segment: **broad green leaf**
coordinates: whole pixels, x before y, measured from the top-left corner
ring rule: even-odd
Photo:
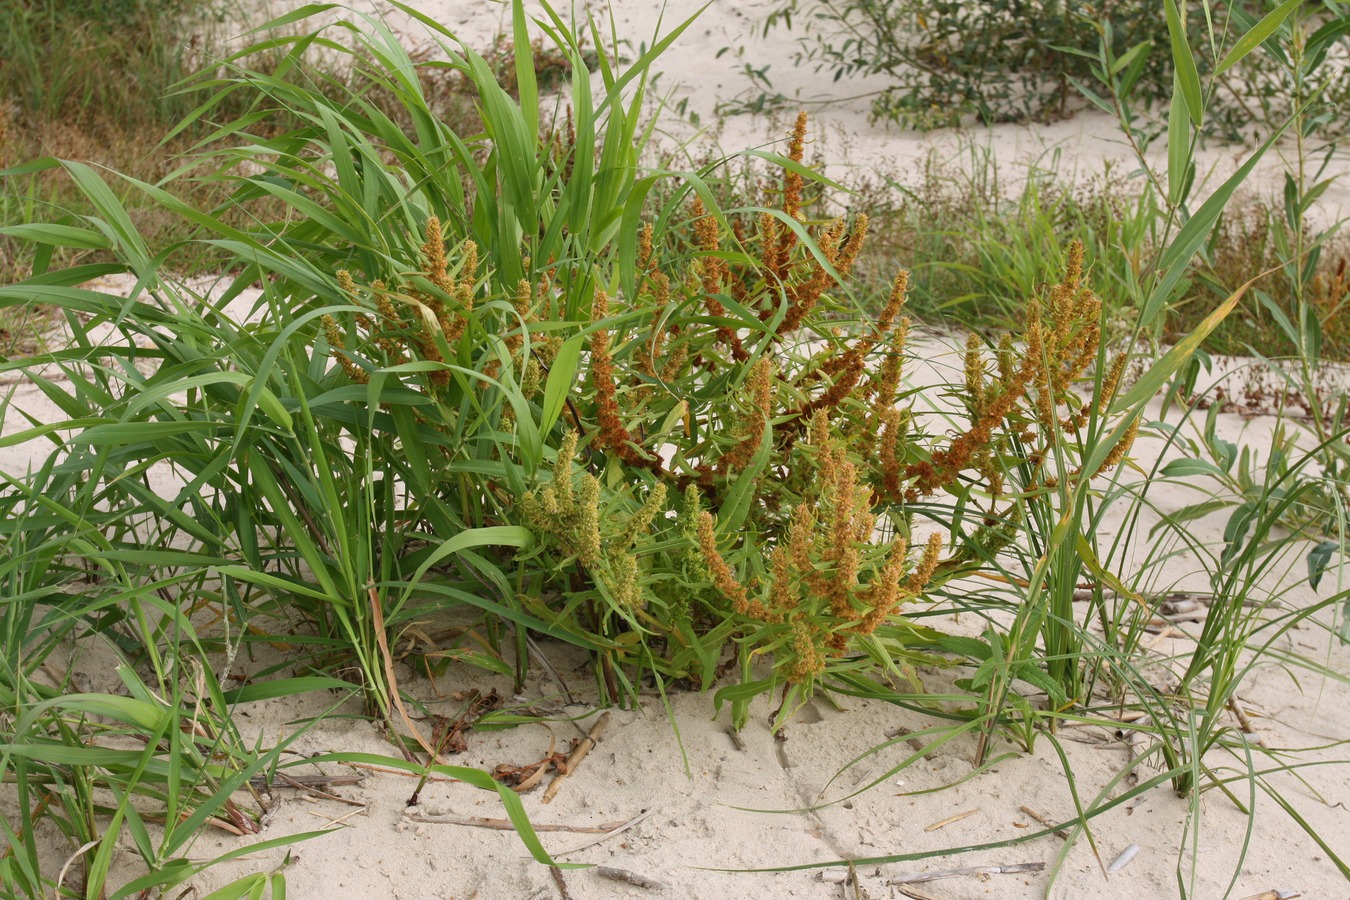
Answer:
[[[0,235],[13,237],[32,242],[52,245],[84,249],[110,249],[111,243],[107,236],[94,231],[66,225],[31,223],[0,228]]]
[[[1168,113],[1167,150],[1168,198],[1173,205],[1181,206],[1188,191],[1193,163],[1191,151],[1191,128],[1180,86],[1179,76],[1174,76],[1174,90]]]
[[[100,214],[122,252],[140,278],[145,279],[152,276],[150,254],[140,234],[123,205],[104,180],[90,167],[82,163],[66,161],[62,164],[90,202]]]
[[[545,385],[542,413],[539,428],[540,434],[548,435],[560,414],[567,398],[573,388],[583,340],[582,335],[575,335],[563,342],[550,368]]]
[[[1138,593],[1127,586],[1113,573],[1106,569],[1097,556],[1091,543],[1085,535],[1079,534],[1077,538],[1077,550],[1086,567],[1090,570],[1097,579],[1119,595],[1130,599],[1144,606],[1145,602]]]
[[[1215,71],[1215,75],[1221,75],[1238,63],[1276,31],[1286,18],[1302,5],[1303,0],[1288,0],[1259,20],[1245,35],[1243,35],[1221,61]]]
[[[431,568],[445,560],[467,549],[488,546],[501,546],[524,548],[529,547],[533,539],[532,533],[525,526],[486,526],[466,529],[441,543],[419,567],[404,589],[402,601],[406,601]]]
[[[352,683],[326,676],[298,676],[296,677],[271,679],[247,684],[238,688],[224,691],[223,696],[227,703],[234,704],[254,702],[292,696],[313,691],[328,690],[343,692],[349,692],[357,689]]]
[[[1166,20],[1171,41],[1173,58],[1178,87],[1183,98],[1191,122],[1198,126],[1203,125],[1204,104],[1200,80],[1195,60],[1187,39],[1185,28],[1175,0],[1164,0]]]
[[[1162,476],[1182,478],[1200,475],[1207,475],[1221,478],[1224,473],[1222,469],[1207,460],[1183,458],[1170,461],[1161,470]]]
[[[1307,560],[1309,584],[1313,591],[1317,589],[1323,576],[1329,567],[1332,556],[1340,550],[1340,543],[1332,540],[1324,540],[1316,545],[1308,554]]]
[[[257,405],[267,416],[287,434],[294,434],[294,422],[291,415],[285,408],[277,396],[257,379],[252,379],[247,384],[249,391],[249,397],[241,398],[241,403],[255,395]]]
[[[532,134],[539,134],[539,104],[532,44],[527,26],[527,19],[522,0],[512,0],[512,37],[514,48],[514,64],[518,96],[521,110],[524,116],[527,131]]]
[[[1146,40],[1138,43],[1124,54],[1117,58],[1110,68],[1111,75],[1117,75],[1128,66],[1137,58],[1147,53],[1151,48],[1153,42]]]
[[[311,3],[273,19],[263,25],[244,33],[243,37],[266,32],[274,32],[292,24],[335,8],[340,8],[341,4],[333,3]]]
[[[1242,296],[1261,276],[1257,276],[1237,289],[1189,334],[1175,345],[1146,371],[1127,392],[1116,397],[1111,406],[1112,413],[1117,415],[1142,409],[1190,358],[1204,340],[1237,305]],[[1096,472],[1101,468],[1110,452],[1124,436],[1134,416],[1123,416],[1108,436],[1094,447],[1091,455],[1083,467],[1085,471]]]
[[[1216,190],[1186,222],[1160,257],[1158,267],[1167,273],[1150,294],[1140,318],[1141,326],[1150,324],[1160,311],[1174,288],[1185,273],[1185,264],[1204,243],[1228,202],[1254,169],[1261,158],[1276,142],[1287,126],[1287,122],[1273,133],[1261,147],[1257,149],[1237,171]],[[1239,292],[1245,291],[1254,282],[1248,282]]]
[[[738,473],[735,480],[727,491],[717,515],[717,534],[722,537],[738,532],[750,511],[758,494],[756,486],[771,458],[773,446],[773,429],[767,426],[762,433],[760,445],[750,463]]]
[[[1225,527],[1223,538],[1225,542],[1225,547],[1221,555],[1221,563],[1226,564],[1237,556],[1241,551],[1253,521],[1259,514],[1259,509],[1256,503],[1249,501],[1239,505],[1232,513]]]

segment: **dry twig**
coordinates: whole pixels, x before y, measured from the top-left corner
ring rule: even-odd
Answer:
[[[931,832],[937,830],[980,812],[978,808],[956,814],[947,818],[931,824],[924,828],[924,832]]]
[[[593,839],[566,850],[550,853],[555,858],[571,854],[595,845],[633,827],[653,814],[657,808],[653,808],[644,811],[634,818],[611,830]]]
[[[1252,742],[1258,745],[1264,745],[1263,735],[1256,731],[1246,712],[1240,706],[1236,697],[1230,697],[1227,705],[1236,718],[1243,732],[1252,738]]]
[[[888,880],[888,884],[895,885],[922,883],[954,877],[1006,874],[1018,874],[1042,871],[1046,865],[1042,861],[1018,864],[966,867],[943,870],[933,872],[894,877]]]
[[[1018,808],[1024,813],[1032,818],[1047,828],[1054,828],[1054,824],[1042,814],[1028,806],[1023,805]],[[1054,834],[1062,839],[1068,839],[1069,836],[1066,830],[1060,828],[1054,830]]]
[[[912,900],[943,900],[945,899],[912,885],[895,886],[900,894]]]
[[[435,815],[419,813],[405,813],[407,820],[421,823],[457,825],[507,831],[514,831],[517,827],[508,819],[480,817],[466,817],[451,815]],[[593,826],[577,826],[562,824],[550,824],[532,823],[532,827],[535,832],[557,832],[599,834],[607,834],[625,824],[624,822],[614,822]]]
[[[661,890],[665,888],[664,884],[637,873],[622,869],[605,866],[598,866],[596,871],[599,876],[612,880],[620,881],[650,890]]]
[[[610,714],[607,710],[599,718],[591,730],[571,754],[568,758],[564,769],[560,770],[550,783],[542,798],[542,802],[546,804],[551,802],[561,788],[563,780],[576,769],[593,747],[597,744],[600,737],[609,723]]]
[[[895,728],[884,732],[884,736],[890,739],[905,737],[905,741],[908,746],[916,752],[924,752],[927,746],[919,739],[915,737],[909,737],[912,733],[912,729],[902,726]],[[934,759],[934,753],[928,752],[924,754],[924,759],[930,761]]]

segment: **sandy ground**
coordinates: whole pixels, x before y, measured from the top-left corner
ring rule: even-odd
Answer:
[[[1347,883],[1323,851],[1265,794],[1238,781],[1236,796],[1256,804],[1250,817],[1218,791],[1206,792],[1194,808],[1163,784],[1091,820],[1093,841],[1075,840],[1052,887],[1045,873],[965,875],[901,888],[893,878],[955,867],[1055,863],[1066,842],[1052,834],[998,849],[958,852],[963,847],[1021,839],[1042,830],[1025,806],[1059,823],[1075,815],[1066,763],[1082,803],[1098,805],[1131,789],[1113,781],[1128,763],[1128,744],[1109,726],[1066,727],[1057,740],[1041,734],[1030,752],[1001,743],[992,768],[972,775],[973,737],[964,736],[919,755],[897,730],[917,731],[939,723],[895,706],[846,698],[812,700],[777,738],[768,730],[769,703],[762,700],[735,742],[725,712],[715,718],[711,694],[672,693],[668,713],[659,696],[644,696],[640,709],[614,710],[599,744],[548,805],[538,789],[523,798],[533,823],[578,828],[640,821],[589,846],[600,834],[563,831],[542,834],[543,845],[564,862],[617,867],[661,883],[662,889],[609,880],[590,868],[564,871],[565,893],[548,869],[532,861],[514,834],[445,820],[503,815],[497,796],[458,783],[432,782],[412,808],[413,779],[361,769],[362,783],[332,789],[352,804],[277,789],[261,840],[331,826],[329,834],[295,848],[286,874],[289,898],[598,898],[643,897],[980,898],[1177,897],[1182,882],[1198,896],[1347,898]],[[1350,685],[1269,663],[1256,668],[1238,693],[1268,749],[1298,753],[1256,757],[1258,768],[1284,761],[1309,764],[1294,775],[1273,774],[1268,781],[1339,856],[1350,858],[1350,767],[1340,741],[1350,741]],[[1086,115],[1043,129],[1007,127],[918,136],[867,124],[865,99],[819,104],[820,138],[848,164],[905,173],[930,150],[950,155],[969,142],[990,146],[1002,165],[1032,164],[1060,149],[1062,173],[1095,176],[1106,160],[1126,158],[1109,121]],[[452,669],[433,684],[400,670],[404,684],[435,713],[457,715],[470,691],[491,691],[551,714],[551,722],[498,731],[469,731],[467,751],[448,762],[485,767],[530,764],[585,734],[598,715],[584,661],[566,647],[543,646],[573,694],[569,703],[555,679],[538,671],[522,696],[510,698],[510,684],[475,670]],[[829,77],[789,69],[790,35],[780,32],[766,41],[750,36],[760,6],[715,2],[668,58],[661,85],[711,123],[716,99],[743,96],[750,85],[738,72],[741,62],[771,63],[776,88],[812,101]],[[336,702],[328,695],[252,704],[237,711],[241,730],[269,745],[298,731],[290,750],[305,755],[332,750],[394,751],[373,725],[355,716],[307,721]],[[447,0],[418,4],[482,47],[507,19],[497,6]],[[1316,623],[1293,630],[1277,646],[1338,672],[1350,672],[1350,651]],[[783,134],[783,122],[739,116],[695,141],[718,141],[725,150],[754,145]],[[280,866],[285,852],[269,850],[209,870],[189,884],[201,896],[239,876]],[[638,42],[653,33],[656,6],[622,1],[613,15],[618,32]],[[1223,413],[1219,433],[1266,451],[1272,421]],[[192,847],[192,858],[206,860],[241,846],[241,839],[210,831]],[[12,405],[41,418],[59,414],[29,384],[15,384]],[[1159,583],[1203,590],[1190,560],[1178,554]],[[1155,642],[1150,652],[1161,673],[1190,646],[1185,634]],[[21,473],[44,447],[5,447],[0,469]],[[960,338],[931,336],[921,355],[939,363]],[[939,858],[885,864],[865,860],[944,849],[953,851]],[[1205,159],[1221,170],[1239,158],[1240,150],[1215,146]],[[1196,523],[1200,540],[1222,541],[1222,516]],[[1207,761],[1232,775],[1247,767],[1234,755],[1216,754]],[[1345,209],[1350,193],[1342,182],[1326,194],[1326,209]],[[665,21],[678,21],[698,7],[689,0],[672,0]],[[1160,452],[1157,443],[1141,439],[1133,454],[1145,466]],[[1153,495],[1164,509],[1192,501],[1184,490]],[[1104,869],[1132,844],[1140,849],[1131,862],[1110,876]],[[951,673],[921,673],[931,690],[942,689]],[[816,867],[778,874],[731,871],[800,865]],[[723,46],[745,46],[744,58],[716,57]],[[1271,159],[1262,183],[1278,184],[1278,160]],[[857,860],[851,883],[841,882],[843,860]],[[12,413],[3,424],[8,435],[25,425]],[[978,627],[964,622],[929,622],[958,631]],[[1340,572],[1332,571],[1322,591],[1334,590]],[[1306,591],[1289,602],[1311,602]]]

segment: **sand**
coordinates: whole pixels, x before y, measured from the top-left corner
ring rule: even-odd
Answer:
[[[639,709],[614,709],[599,743],[547,805],[539,788],[522,798],[534,824],[585,827],[641,821],[590,846],[597,833],[542,833],[543,845],[563,862],[616,867],[662,884],[659,889],[604,878],[593,868],[562,872],[566,894],[549,869],[531,860],[514,833],[445,820],[504,815],[496,795],[460,783],[432,782],[410,808],[415,780],[402,775],[324,765],[327,774],[362,774],[362,783],[333,788],[347,803],[282,788],[274,791],[262,834],[248,840],[209,830],[190,850],[202,861],[251,843],[324,827],[327,835],[294,847],[285,874],[290,899],[367,898],[686,897],[934,898],[1173,897],[1183,882],[1195,896],[1350,897],[1350,888],[1327,854],[1265,793],[1240,780],[1232,788],[1251,816],[1217,790],[1190,801],[1160,784],[1092,819],[1092,840],[1077,835],[1052,886],[1047,878],[1066,842],[1051,834],[994,849],[960,852],[961,848],[1022,839],[1044,830],[1024,807],[1060,823],[1076,814],[1067,765],[1081,803],[1098,806],[1133,789],[1117,777],[1129,764],[1129,742],[1111,724],[1066,727],[1026,748],[1000,741],[984,771],[973,771],[974,736],[966,734],[920,754],[902,734],[940,726],[942,721],[881,702],[818,695],[776,735],[769,730],[770,702],[757,700],[747,727],[732,738],[727,710],[715,716],[712,692],[643,693]],[[1337,855],[1350,856],[1350,756],[1337,742],[1350,741],[1350,688],[1340,676],[1323,678],[1268,662],[1258,664],[1237,693],[1267,748],[1299,752],[1255,759],[1261,769],[1279,761],[1309,764],[1297,774],[1272,774],[1268,782]],[[1032,165],[1059,149],[1062,174],[1093,177],[1106,160],[1127,158],[1108,121],[1088,113],[1046,129],[1011,126],[921,135],[868,124],[865,99],[817,105],[817,138],[841,164],[904,173],[931,150],[948,155],[969,142],[989,146],[1002,166]],[[547,723],[467,734],[467,750],[446,762],[488,768],[532,763],[584,736],[599,712],[585,658],[566,646],[541,645],[572,694],[537,666],[523,694],[512,697],[510,683],[477,670],[453,667],[433,683],[398,669],[403,686],[435,713],[456,716],[473,691],[497,691],[508,705],[526,705],[551,715]],[[829,78],[790,70],[790,34],[751,37],[759,6],[716,1],[666,60],[660,85],[711,123],[717,100],[743,96],[750,85],[738,72],[741,62],[771,63],[776,88],[814,101]],[[338,700],[325,694],[250,704],[236,710],[243,735],[270,745],[291,735],[294,754],[359,750],[389,756],[395,751],[351,700],[335,716],[305,724]],[[1341,673],[1350,671],[1350,650],[1329,634],[1330,617],[1294,629],[1275,646]],[[482,47],[506,19],[496,6],[446,0],[419,5]],[[785,122],[744,116],[694,140],[730,151],[781,137]],[[238,877],[280,866],[286,851],[272,849],[209,869],[188,884],[200,897]],[[1217,416],[1220,435],[1265,451],[1273,420],[1228,413]],[[901,888],[891,880],[942,869],[1045,863],[1047,871],[957,876]],[[614,25],[636,42],[654,33],[656,6],[618,2]],[[1195,563],[1182,554],[1159,573],[1158,585],[1204,590]],[[956,366],[960,335],[924,335],[921,356]],[[58,415],[29,383],[14,385],[13,406],[40,418]],[[1160,674],[1191,646],[1184,634],[1157,642],[1150,652]],[[46,446],[5,447],[0,470],[22,473]],[[1188,490],[1166,486],[1149,495],[1165,510],[1194,501]],[[1221,172],[1241,158],[1242,149],[1214,146],[1204,158]],[[1243,759],[1217,752],[1206,761],[1230,776],[1246,770]],[[1220,543],[1224,517],[1198,520],[1196,537]],[[925,620],[938,627],[970,633],[979,626],[968,617]],[[1161,450],[1157,441],[1140,440],[1133,455],[1146,468]],[[1331,216],[1350,198],[1343,182],[1323,198]],[[698,4],[676,0],[666,7],[667,23],[693,13]],[[948,686],[952,672],[920,671],[930,691]],[[879,863],[875,858],[949,850],[931,859]],[[1114,875],[1104,870],[1132,845],[1138,854]],[[1262,168],[1261,185],[1278,184],[1278,159]],[[723,46],[745,46],[745,58],[716,57]],[[1334,591],[1341,573],[1333,567],[1322,593]],[[1286,597],[1288,604],[1313,602],[1307,590]],[[275,660],[258,659],[239,668],[245,675]],[[7,435],[23,427],[12,412],[3,425]],[[809,867],[775,874],[744,871],[788,866]],[[103,287],[116,292],[126,285],[112,278]]]

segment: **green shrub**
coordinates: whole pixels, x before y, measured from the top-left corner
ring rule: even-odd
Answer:
[[[1174,92],[1168,23],[1159,4],[1150,0],[1103,0],[1085,5],[1051,0],[999,0],[977,3],[942,0],[784,0],[769,14],[767,26],[802,27],[800,60],[832,72],[835,79],[880,75],[889,83],[872,99],[872,116],[924,129],[954,125],[972,116],[982,122],[1048,122],[1068,117],[1084,106],[1081,86],[1093,87],[1101,60],[1109,57],[1138,105],[1164,104]],[[1229,138],[1251,138],[1251,124],[1281,122],[1302,99],[1283,48],[1293,44],[1286,34],[1267,56],[1253,55],[1225,75],[1209,110],[1208,130]],[[1241,3],[1190,4],[1185,29],[1202,77],[1212,74],[1237,35],[1247,33],[1269,4],[1247,0]],[[1350,19],[1344,4],[1329,2],[1307,17],[1305,40],[1321,55],[1337,45],[1343,57]],[[1331,78],[1329,108],[1342,110],[1350,95],[1346,80]],[[1320,125],[1332,133],[1340,133],[1343,118],[1332,113]],[[1323,71],[1329,77],[1341,63],[1333,61]]]

